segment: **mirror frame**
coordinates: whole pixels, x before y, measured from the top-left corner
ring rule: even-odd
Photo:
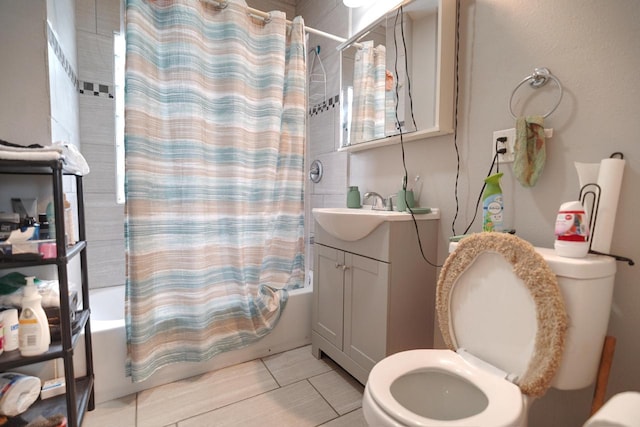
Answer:
[[[353,152],[380,147],[398,144],[402,141],[407,142],[454,133],[454,111],[456,43],[456,23],[457,17],[456,0],[438,0],[438,33],[436,69],[436,103],[434,123],[433,127],[415,131],[387,137],[346,146],[342,146],[341,138],[339,151]],[[340,52],[354,43],[359,38],[376,25],[390,13],[405,5],[417,0],[406,0],[386,12],[382,17],[355,34],[336,48]],[[341,91],[343,86],[342,75],[342,60],[340,66],[340,85]],[[342,127],[342,117],[341,113],[340,126]],[[345,101],[341,98],[341,103]]]

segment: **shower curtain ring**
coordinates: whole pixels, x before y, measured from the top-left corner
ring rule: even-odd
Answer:
[[[263,24],[267,24],[271,22],[272,21],[272,17],[271,13],[260,12],[260,14],[249,11],[247,15],[255,19],[261,20]]]

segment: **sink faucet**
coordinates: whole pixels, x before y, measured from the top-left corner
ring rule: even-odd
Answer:
[[[375,192],[366,192],[363,197],[363,206],[369,199],[373,199],[372,210],[391,210],[391,202],[389,199],[389,203],[387,206],[387,201],[379,194]]]

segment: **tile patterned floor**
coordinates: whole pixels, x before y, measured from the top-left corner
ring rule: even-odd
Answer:
[[[361,400],[364,387],[327,357],[317,361],[311,354],[310,345],[158,387],[98,405],[95,410],[86,414],[83,427],[206,427],[220,426],[301,427],[307,426],[338,427],[366,426],[361,408]]]

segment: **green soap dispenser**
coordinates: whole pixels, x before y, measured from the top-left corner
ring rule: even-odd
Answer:
[[[360,193],[358,187],[359,186],[350,186],[347,195],[347,207],[350,208],[361,208],[361,204]]]
[[[484,179],[486,184],[483,194],[483,231],[503,231],[503,212],[504,208],[502,191],[500,185],[500,180],[504,173],[496,173]]]

